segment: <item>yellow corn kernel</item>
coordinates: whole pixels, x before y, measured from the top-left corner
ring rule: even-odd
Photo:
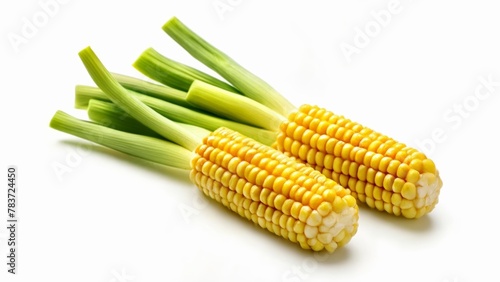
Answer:
[[[367,151],[365,155],[363,160],[363,164],[368,167],[370,167],[371,163],[371,159],[377,154],[371,151]]]
[[[423,172],[423,163],[421,159],[413,159],[410,163],[409,165],[411,169],[413,169],[419,172]]]
[[[312,194],[312,195],[309,201],[309,206],[314,209],[318,209],[320,205],[323,201],[321,194]]]
[[[384,182],[385,176],[386,175],[382,172],[381,171],[377,171],[374,178],[374,184],[380,187],[382,187]]]
[[[395,193],[401,193],[401,191],[405,183],[405,181],[399,178],[396,178],[394,181],[392,189]]]
[[[401,194],[405,199],[412,200],[417,196],[417,193],[416,188],[414,184],[409,182],[406,182],[403,186],[401,192]]]
[[[357,148],[361,148],[356,152],[355,158],[355,162],[360,164],[363,163],[364,158],[366,153],[368,152],[367,150],[360,147]]]
[[[393,209],[391,204],[386,202],[383,205],[384,210],[388,213],[391,214],[393,213]]]
[[[408,209],[402,209],[402,211],[401,211],[403,215],[407,218],[415,218],[417,214],[417,209],[416,211],[415,207],[412,207]]]
[[[382,190],[382,200],[386,203],[391,203],[391,198],[393,193],[390,192],[386,190]]]
[[[375,184],[375,176],[377,172],[377,171],[372,168],[368,168],[366,177],[366,181],[370,183]]]
[[[396,154],[395,159],[401,162],[401,163],[405,163],[404,162],[407,156],[407,152],[402,150],[400,151]]]
[[[318,134],[319,136],[316,142],[316,148],[320,151],[325,152],[326,150],[326,145],[329,138],[328,136],[323,134],[321,135]],[[305,142],[304,142],[304,144],[309,144]]]
[[[420,178],[420,174],[417,170],[413,169],[410,168],[406,177],[406,181],[416,184],[417,182]]]
[[[310,146],[306,145],[301,145],[298,150],[298,157],[303,160],[307,160],[307,154],[310,149]]]
[[[324,201],[319,204],[317,209],[319,214],[324,217],[331,213],[332,209],[333,209],[332,204],[326,201]]]
[[[395,179],[393,175],[388,174],[384,176],[383,185],[384,189],[388,191],[392,191],[392,188],[394,184]]]
[[[397,160],[393,159],[394,160],[391,160],[387,169],[387,172],[395,176],[397,176],[397,172],[399,167],[401,164],[401,162]]]
[[[350,164],[351,162],[347,160],[344,160],[342,163],[341,169],[341,173],[344,175],[349,175]]]
[[[410,169],[408,165],[404,163],[402,163],[398,168],[397,172],[397,176],[402,179],[405,179]]]
[[[342,140],[348,144],[352,144],[350,143],[352,136],[356,133],[352,130],[348,129],[349,130],[346,130],[342,138]]]
[[[373,198],[373,189],[375,188],[372,184],[366,183],[365,184],[365,193],[368,198]]]
[[[346,203],[348,207],[355,207],[356,205],[356,199],[353,197],[348,195],[343,198],[343,199]]]
[[[338,157],[341,156],[343,148],[345,144],[344,142],[340,141],[336,143],[334,149],[333,154]]]
[[[294,130],[291,133],[293,134],[289,135],[289,136],[293,138],[295,140],[301,140],[303,135],[306,130],[306,128],[302,126],[296,126]],[[288,135],[288,132],[287,133]]]
[[[413,201],[405,199],[402,199],[401,201],[400,208],[403,209],[408,209],[413,207],[414,206]]]
[[[272,193],[271,190],[267,189],[261,189],[261,191],[259,195],[259,201],[264,204],[267,205],[267,200],[270,194]]]
[[[305,191],[303,195],[302,196],[302,203],[311,207],[312,208],[311,204],[310,203],[311,199],[314,194],[314,193],[308,190],[303,187],[302,187],[304,190]]]
[[[427,158],[424,153],[420,152],[415,149],[413,149],[411,155],[412,159],[418,159],[422,160],[427,159]]]
[[[375,208],[375,200],[372,198],[370,198],[366,197],[365,200],[367,205],[371,208]]]
[[[378,149],[382,143],[382,142],[378,140],[374,140],[376,141],[371,142],[369,146],[368,145],[368,150],[373,152],[377,152]]]
[[[317,133],[321,134],[325,134],[328,127],[328,123],[325,121],[321,120],[318,125],[317,129],[316,130]]]
[[[330,124],[326,130],[326,135],[331,136],[335,136],[336,132],[337,134],[337,129],[339,129],[339,126],[335,124],[331,123]]]
[[[340,126],[336,126],[338,127],[335,127],[335,131],[334,132],[330,132],[330,136],[334,137],[339,140],[342,140],[342,136],[344,135],[345,130],[346,129]]]
[[[372,140],[371,139],[367,137],[364,137],[360,140],[359,147],[367,149],[370,144]]]
[[[393,214],[397,216],[400,216],[401,214],[401,208],[400,208],[397,206],[393,206],[392,209]]]
[[[336,157],[333,162],[333,166],[332,170],[335,172],[340,173],[342,171],[342,167],[343,161],[341,158]]]
[[[328,154],[324,156],[323,168],[324,167],[330,170],[332,170],[333,169],[335,157],[333,155],[329,154]]]
[[[368,172],[368,167],[364,165],[360,165],[358,168],[357,178],[362,181],[366,181]]]
[[[286,199],[287,199],[284,195],[280,194],[276,194],[276,197],[274,199],[274,207],[279,210],[283,210],[283,204],[284,204]]]
[[[357,147],[358,149],[357,145],[358,146],[363,137],[362,135],[357,132],[356,133],[353,129],[353,133],[354,132],[351,138],[350,142],[352,145]]]
[[[316,133],[313,131],[309,129],[306,129],[303,133],[301,137],[300,137],[303,144],[309,144],[311,139]]]
[[[298,125],[298,124],[292,121],[292,122],[285,124],[284,129],[286,136],[293,136],[293,133],[296,129]]]
[[[339,174],[338,183],[344,187],[347,187],[348,183],[348,179],[349,177],[343,174]]]
[[[394,206],[398,206],[398,208],[401,204],[402,199],[401,195],[397,193],[393,193],[391,196],[391,201],[390,201]]]
[[[426,172],[436,174],[436,170],[435,165],[433,161],[428,159],[424,159],[422,162],[423,166],[423,172]]]
[[[365,192],[365,183],[362,181],[356,181],[356,182],[354,190],[359,194],[364,194]],[[351,190],[353,190],[352,188]]]
[[[394,146],[389,148],[388,148],[385,153],[384,155],[392,159],[394,159],[398,151],[397,150]]]
[[[377,210],[382,211],[384,210],[384,202],[381,200],[375,200],[375,206]]]
[[[345,143],[342,149],[340,157],[345,160],[349,160],[350,152],[353,150],[354,146],[348,143]]]
[[[356,177],[357,173],[358,173],[359,165],[358,163],[352,162],[351,162],[349,166],[348,172],[349,176],[354,177]]]
[[[313,157],[314,157],[314,161],[310,164],[314,163],[324,167],[325,153],[321,152],[322,151],[317,151]]]
[[[386,156],[383,156],[380,161],[378,167],[378,169],[382,172],[386,173],[388,168],[391,161],[391,158]]]
[[[419,218],[426,214],[428,212],[425,207],[423,207],[418,209],[417,210],[417,214],[416,212],[415,218]]]
[[[336,197],[333,203],[333,209],[336,213],[340,213],[347,205],[347,204],[342,198],[338,197]]]

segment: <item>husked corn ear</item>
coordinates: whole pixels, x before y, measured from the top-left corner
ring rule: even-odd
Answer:
[[[304,105],[290,115],[288,121],[282,124],[275,147],[291,156],[295,157],[313,167],[343,186],[351,190],[351,194],[360,201],[375,209],[408,218],[418,218],[433,210],[438,201],[439,194],[442,183],[434,163],[418,150],[407,146],[348,119],[316,106]]]
[[[203,143],[197,147],[191,163],[192,169],[189,177],[204,193],[240,215],[275,234],[298,244],[303,248],[317,251],[326,250],[331,253],[338,247],[345,245],[357,231],[358,223],[358,209],[355,198],[351,196],[349,191],[312,168],[296,161],[275,149],[263,145],[238,133],[225,128],[220,128],[204,138]]]

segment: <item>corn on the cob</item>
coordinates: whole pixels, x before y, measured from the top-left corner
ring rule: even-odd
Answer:
[[[348,119],[316,106],[304,105],[290,115],[288,121],[282,124],[275,147],[298,158],[352,191],[352,195],[362,202],[373,208],[409,218],[418,218],[433,210],[438,201],[439,192],[442,185],[438,172],[433,161],[417,150],[363,126]]]
[[[356,232],[358,213],[355,199],[343,188],[317,171],[286,156],[280,152],[228,129],[221,128],[216,130],[204,139],[202,144],[195,150],[196,154],[191,162],[192,170],[190,175],[193,182],[208,196],[216,200],[233,211],[275,234],[298,244],[303,248],[318,251],[325,249],[331,253],[339,246],[345,245]]]
[[[174,139],[180,146],[157,138],[119,131],[77,119],[58,111],[51,121],[51,127],[145,159],[185,169],[187,163],[191,169],[190,178],[205,194],[242,216],[275,234],[298,244],[305,249],[333,251],[347,243],[357,231],[358,223],[358,208],[355,200],[346,189],[312,168],[296,161],[275,149],[261,144],[252,139],[226,128],[220,128],[212,132],[201,140],[196,134],[183,135],[187,131],[181,126],[175,125],[171,122],[164,123],[165,118],[147,109],[145,105],[117,83],[109,73],[89,47],[79,53],[88,71],[98,86],[102,88],[111,100],[133,117],[138,119],[151,129],[168,139]],[[103,109],[100,113],[101,116],[113,109]],[[174,138],[170,138],[169,130],[174,130]],[[169,153],[175,158],[170,160]]]
[[[171,18],[163,27],[164,31],[194,57],[215,71],[238,89],[242,94],[271,108],[283,116],[275,118],[268,114],[264,120],[252,116],[252,111],[255,107],[248,103],[238,94],[210,85],[214,79],[203,76],[203,82],[198,82],[199,77],[183,77],[183,81],[193,81],[186,97],[187,101],[203,109],[232,120],[241,120],[244,115],[247,124],[252,119],[259,122],[253,123],[271,130],[279,124],[278,137],[275,144],[276,148],[306,163],[352,191],[352,195],[372,208],[408,218],[418,218],[433,210],[437,202],[442,183],[434,162],[417,150],[324,109],[307,105],[290,111],[291,103],[284,103],[281,108],[275,101],[283,101],[283,97],[262,80],[239,65],[228,56],[207,42],[175,18]],[[203,95],[217,101],[231,101],[231,106],[224,107],[214,101],[212,105],[209,99],[196,100]],[[140,57],[139,61],[143,64],[149,59]],[[266,89],[266,91],[254,91],[257,89]],[[179,69],[185,67],[178,64]],[[190,76],[185,71],[183,75]],[[159,56],[155,58],[161,60]]]

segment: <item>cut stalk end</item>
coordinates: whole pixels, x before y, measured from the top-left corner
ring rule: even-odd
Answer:
[[[78,119],[62,111],[57,111],[54,115],[50,122],[50,127],[57,130],[76,136],[113,149],[123,153],[168,166],[187,170],[191,168],[190,161],[192,158],[192,152],[178,145],[168,141],[146,136],[124,132],[86,121]]]

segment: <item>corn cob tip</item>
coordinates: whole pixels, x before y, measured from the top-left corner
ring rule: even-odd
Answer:
[[[416,184],[416,191],[415,195],[411,201],[413,205],[411,205],[406,209],[401,209],[402,215],[408,218],[419,218],[428,213],[432,211],[437,204],[440,191],[443,184],[438,172],[437,169],[435,174],[433,173],[425,172],[420,175],[420,178]]]

